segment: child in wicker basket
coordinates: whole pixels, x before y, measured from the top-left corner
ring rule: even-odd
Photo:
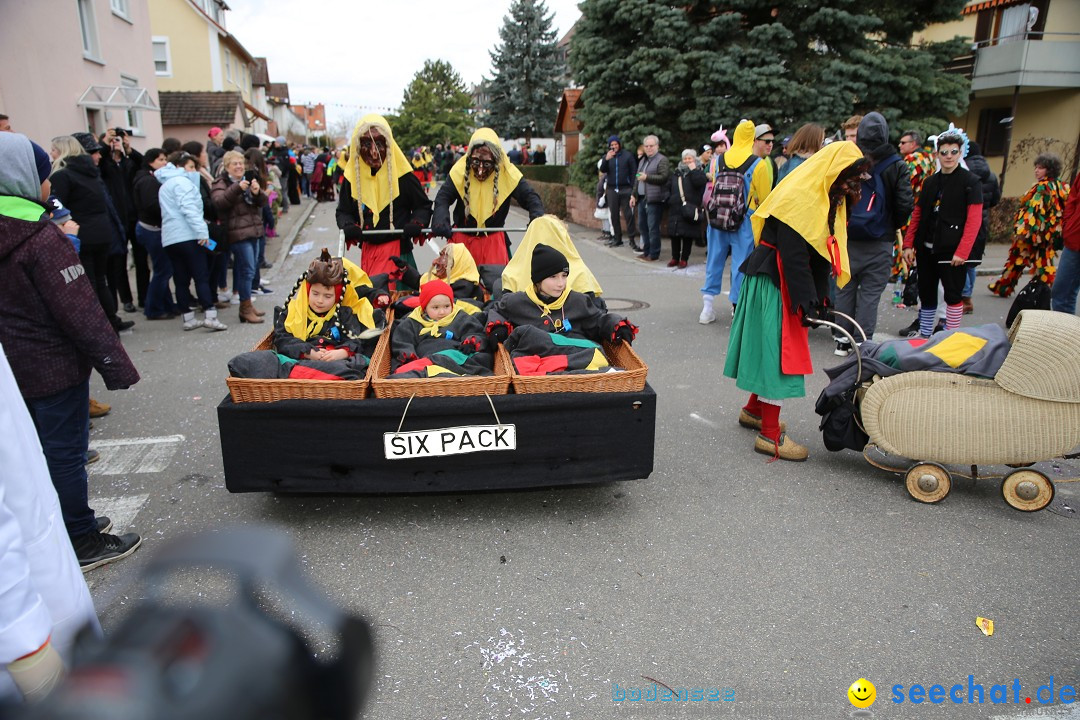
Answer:
[[[297,290],[284,307],[275,308],[273,347],[280,354],[295,360],[307,360],[327,363],[340,361],[361,371],[367,364],[364,343],[379,333],[364,326],[352,308],[342,302],[345,289],[345,269],[341,258],[332,258],[325,249],[322,256],[311,263]]]
[[[431,279],[421,285],[418,307],[396,324],[391,337],[392,378],[439,377],[492,374],[493,359],[490,353],[481,352],[485,346],[484,328],[475,305],[454,299],[454,291],[448,283],[439,279]]]
[[[621,316],[606,312],[600,299],[570,288],[570,263],[562,252],[547,244],[536,244],[532,249],[530,283],[525,284],[525,290],[504,294],[489,307],[486,331],[494,342],[505,342],[519,374],[539,375],[555,372],[604,370],[609,366],[599,346],[602,341],[632,343],[638,328]]]

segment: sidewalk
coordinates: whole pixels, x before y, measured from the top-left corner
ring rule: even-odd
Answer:
[[[272,263],[273,267],[262,274],[268,282],[276,278],[291,248],[305,223],[318,204],[311,198],[301,196],[301,203],[291,205],[288,212],[280,215],[277,222],[276,237],[267,237],[265,256],[268,261]]]

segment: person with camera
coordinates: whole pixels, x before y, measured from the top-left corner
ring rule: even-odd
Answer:
[[[135,302],[144,307],[149,279],[149,267],[147,254],[135,238],[136,211],[133,194],[133,179],[142,163],[142,155],[131,147],[130,132],[118,127],[108,129],[99,139],[108,151],[102,155],[100,166],[102,176],[121,220],[124,231],[123,245],[109,255],[107,285],[126,313],[137,313]],[[132,294],[127,272],[129,244],[132,250],[136,272],[136,296]]]
[[[214,205],[220,215],[227,215],[228,243],[234,262],[234,288],[238,293],[240,301],[239,318],[242,323],[263,323],[264,319],[256,312],[251,301],[257,251],[257,240],[265,234],[262,209],[267,203],[267,197],[254,170],[247,170],[244,154],[235,150],[225,153],[222,163],[224,172],[213,184],[211,192]]]
[[[637,170],[637,160],[630,152],[624,149],[618,135],[611,135],[608,140],[608,150],[600,162],[599,171],[607,175],[608,180],[605,192],[607,207],[611,210],[612,239],[606,243],[610,247],[618,247],[623,245],[622,236],[622,222],[626,223],[629,244],[633,250],[637,250],[637,228],[630,202],[633,192],[633,185]]]
[[[707,182],[707,178],[694,149],[684,149],[681,155],[681,161],[675,168],[670,183],[668,225],[668,234],[671,240],[671,260],[667,263],[668,267],[686,268],[695,240],[701,236],[704,217],[702,206],[702,200]]]

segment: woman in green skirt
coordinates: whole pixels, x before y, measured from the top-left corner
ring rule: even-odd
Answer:
[[[724,374],[735,379],[738,387],[751,393],[749,401],[740,412],[739,425],[759,430],[753,449],[776,459],[800,461],[808,459],[808,449],[787,437],[779,417],[782,400],[805,395],[804,376],[813,373],[806,330],[812,319],[820,317],[827,302],[830,273],[836,277],[838,287],[844,287],[850,277],[846,244],[846,207],[857,202],[870,162],[852,142],[833,142],[804,162],[801,168],[776,187],[751,217],[756,247],[740,269],[746,276],[731,330]]]

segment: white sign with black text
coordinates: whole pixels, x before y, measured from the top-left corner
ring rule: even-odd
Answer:
[[[384,451],[386,460],[394,460],[443,456],[479,452],[509,450],[516,450],[516,425],[481,425],[444,428],[410,432],[392,432],[384,433]]]

